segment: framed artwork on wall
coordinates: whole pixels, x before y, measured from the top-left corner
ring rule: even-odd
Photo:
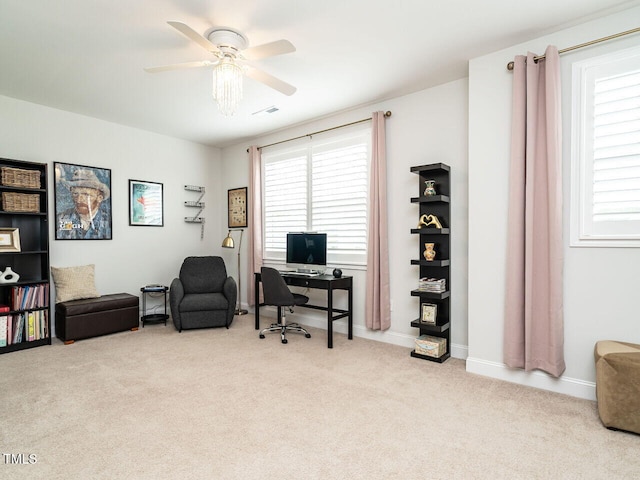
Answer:
[[[111,173],[110,169],[54,162],[54,192],[56,223],[55,228],[55,240],[112,240]]]
[[[247,187],[242,187],[228,190],[228,228],[247,228]]]
[[[163,226],[163,184],[154,182],[129,179],[129,225],[134,226]]]

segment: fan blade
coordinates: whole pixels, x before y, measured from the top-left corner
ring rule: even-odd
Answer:
[[[152,67],[148,67],[144,68],[145,71],[151,73],[155,73],[173,70],[177,70],[184,69],[193,68],[210,67],[215,65],[220,62],[214,61],[194,61],[192,62],[188,62],[168,65]]]
[[[293,95],[297,89],[293,86],[261,70],[251,65],[248,65],[249,67],[246,72],[247,76],[268,86],[288,96]]]
[[[295,52],[296,50],[295,46],[287,40],[280,40],[276,41],[249,48],[242,51],[241,53],[243,57],[249,60],[257,60],[273,56]]]
[[[168,24],[176,29],[188,38],[196,43],[209,52],[216,55],[221,54],[221,52],[216,45],[212,44],[209,40],[204,37],[185,24],[181,23],[182,22],[169,21]]]

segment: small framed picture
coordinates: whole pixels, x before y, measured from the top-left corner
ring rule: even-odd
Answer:
[[[5,252],[21,252],[19,230],[18,228],[0,228],[0,251]]]
[[[437,308],[437,304],[423,303],[421,305],[421,322],[427,324],[436,325]]]
[[[228,228],[247,228],[247,187],[242,187],[228,190]]]
[[[134,226],[157,226],[161,227],[164,225],[163,218],[163,184],[154,182],[129,179],[129,225]]]

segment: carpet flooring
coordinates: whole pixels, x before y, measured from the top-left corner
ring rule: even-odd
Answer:
[[[125,332],[76,342],[66,346],[54,338],[53,345],[0,356],[0,478],[7,479],[334,479],[603,479],[640,478],[640,436],[603,428],[594,402],[521,386],[466,373],[464,361],[453,358],[442,364],[411,358],[407,348],[335,334],[333,350],[326,347],[326,331],[311,328],[312,339],[290,333],[288,345],[281,344],[276,334],[259,340],[251,315],[236,318],[230,329],[211,329],[177,332],[172,325],[150,325],[135,332]]]

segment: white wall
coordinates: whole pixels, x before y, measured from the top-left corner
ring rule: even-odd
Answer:
[[[590,56],[601,55],[603,51],[639,44],[640,36],[636,35],[566,54],[561,57],[563,88],[564,221],[566,227],[564,231],[564,303],[566,371],[560,379],[552,379],[542,372],[529,373],[508,369],[503,363],[503,315],[505,277],[511,88],[512,74],[506,70],[506,65],[514,56],[529,51],[543,53],[547,45],[554,44],[560,49],[637,27],[640,8],[635,8],[533,40],[471,61],[469,69],[469,355],[466,366],[469,371],[587,398],[595,398],[595,374],[593,351],[595,342],[602,339],[614,339],[640,343],[637,313],[640,309],[637,273],[640,268],[640,253],[635,248],[569,248],[570,152],[570,62]]]
[[[0,96],[0,157],[49,164],[50,264],[59,267],[92,263],[96,265],[96,286],[101,294],[124,292],[139,295],[141,286],[152,283],[168,284],[177,275],[184,256],[222,254],[220,246],[225,233],[221,227],[221,205],[220,153],[217,149],[5,97]],[[112,169],[113,240],[88,241],[54,240],[53,161]],[[164,183],[164,227],[141,227],[128,225],[128,179],[144,180]],[[194,211],[183,206],[184,200],[195,200],[193,193],[184,191],[185,184],[206,186],[205,232],[204,239],[200,239],[200,225],[184,223],[184,216],[193,216]]]
[[[568,248],[568,229],[565,233],[565,350],[567,371],[558,381],[538,372],[529,374],[506,368],[502,361],[502,339],[511,87],[511,77],[505,63],[528,50],[542,52],[549,43],[561,48],[636,27],[639,7],[546,36],[470,61],[469,77],[409,95],[343,112],[220,150],[0,96],[0,157],[48,163],[59,161],[112,169],[114,239],[110,241],[54,241],[51,225],[51,265],[61,266],[96,263],[98,288],[101,293],[121,291],[138,294],[140,286],[149,283],[170,283],[186,255],[218,254],[224,257],[230,274],[237,276],[236,251],[219,248],[226,231],[226,189],[248,185],[248,160],[246,150],[250,144],[262,145],[368,117],[373,110],[390,110],[394,113],[387,121],[387,140],[392,316],[392,326],[387,332],[372,332],[364,326],[364,270],[343,269],[355,278],[355,335],[411,347],[417,332],[409,323],[418,316],[418,300],[408,294],[416,285],[419,270],[409,262],[421,254],[417,238],[408,232],[417,224],[418,208],[409,201],[421,191],[416,176],[409,171],[411,166],[439,162],[452,166],[452,354],[467,359],[468,371],[589,398],[594,394],[593,344],[599,339],[612,338],[640,343],[640,330],[637,326],[640,297],[636,294],[640,255],[636,249]],[[128,226],[127,179],[162,182],[165,190],[165,227],[161,228]],[[185,224],[182,217],[192,214],[182,203],[193,196],[182,189],[185,184],[206,185],[205,236],[201,241],[199,225]],[[565,219],[568,226],[569,178],[569,124],[565,120]],[[570,61],[601,53],[601,47],[591,47],[561,57],[565,78]],[[326,329],[325,316],[300,309],[295,314],[301,322]],[[247,242],[243,243],[243,286],[251,281],[246,262]],[[609,45],[638,44],[637,35]],[[336,325],[336,331],[347,332],[344,319]],[[246,307],[246,291],[241,296]]]
[[[418,299],[410,296],[410,291],[416,288],[420,270],[409,262],[420,257],[421,251],[418,238],[409,232],[418,222],[418,206],[410,203],[410,197],[419,195],[421,190],[417,176],[409,171],[411,166],[440,162],[450,165],[452,174],[451,228],[452,252],[452,355],[462,358],[466,357],[467,330],[467,80],[463,79],[416,93],[345,112],[227,148],[222,150],[224,189],[245,186],[248,182],[248,156],[245,149],[251,144],[264,145],[369,117],[375,110],[392,111],[392,116],[386,120],[388,175],[388,198],[391,289],[392,310],[391,328],[383,333],[366,329],[364,317],[365,271],[343,268],[345,275],[354,275],[354,335],[411,347],[419,331],[409,325],[418,317]],[[294,315],[300,323],[326,328],[325,316],[299,308]],[[335,330],[346,334],[346,320],[336,321]],[[318,301],[324,301],[324,293],[315,293]],[[243,259],[243,271],[247,272],[244,254]],[[242,299],[246,304],[246,291]],[[284,110],[278,115],[287,115]]]

